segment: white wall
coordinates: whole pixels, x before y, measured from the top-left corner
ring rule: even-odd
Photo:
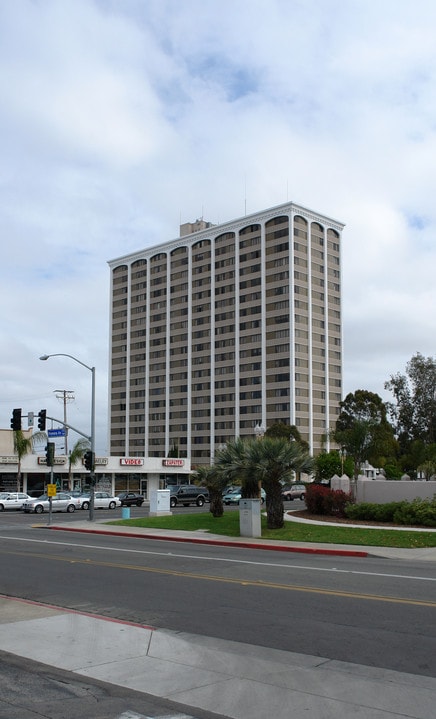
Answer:
[[[357,482],[356,493],[356,501],[380,504],[405,500],[410,501],[416,498],[431,499],[436,495],[436,481],[408,481],[384,480],[380,479],[372,480],[359,478]],[[347,492],[349,491],[350,480],[347,481],[343,478],[332,478],[331,483],[331,489],[341,489]]]

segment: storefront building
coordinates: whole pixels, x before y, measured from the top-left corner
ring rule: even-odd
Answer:
[[[96,489],[116,494],[123,491],[133,491],[141,494],[148,500],[153,490],[163,489],[171,485],[189,483],[191,468],[189,459],[149,457],[97,457],[95,463]],[[70,468],[67,456],[56,456],[53,468],[47,467],[45,455],[28,454],[22,458],[19,478],[18,456],[11,454],[0,455],[0,491],[22,491],[36,497],[43,493],[48,483],[55,483],[59,490],[88,490],[90,473],[85,469],[81,461]]]

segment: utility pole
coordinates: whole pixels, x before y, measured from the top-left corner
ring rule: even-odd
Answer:
[[[68,435],[67,416],[67,412],[66,407],[67,403],[75,400],[74,391],[70,390],[62,389],[64,390],[55,390],[56,394],[56,398],[63,401],[63,405],[64,411],[63,415],[64,419],[65,439],[65,454],[68,458]]]

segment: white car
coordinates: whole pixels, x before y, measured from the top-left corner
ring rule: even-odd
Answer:
[[[107,492],[99,491],[94,492],[94,509],[113,509],[122,506],[121,500],[117,497],[112,496]],[[81,508],[85,510],[89,509],[90,501],[90,495],[86,494],[79,497],[81,504]]]
[[[52,498],[52,512],[59,512],[63,511],[71,513],[81,508],[81,498],[72,496],[64,492],[59,492]],[[49,497],[47,495],[43,495],[37,499],[31,498],[23,504],[23,509],[26,514],[32,512],[39,513],[48,512],[50,507]]]
[[[25,501],[33,499],[28,494],[20,492],[0,492],[0,512],[8,509],[21,510]]]

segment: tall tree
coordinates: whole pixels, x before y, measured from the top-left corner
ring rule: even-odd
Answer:
[[[394,425],[396,435],[403,453],[407,452],[411,442],[421,440],[425,445],[436,443],[436,358],[426,357],[417,352],[407,364],[405,374],[398,373],[391,376],[390,380],[385,383],[385,389],[389,390],[394,396],[394,402],[387,405],[389,413]]]
[[[345,449],[347,456],[353,457],[354,465],[354,481],[356,481],[362,464],[367,460],[372,459],[376,462],[379,454],[387,454],[386,449],[392,447],[393,441],[392,429],[387,420],[387,411],[386,406],[378,394],[365,390],[356,390],[355,394],[350,392],[340,404],[341,411],[336,423],[336,427],[333,435],[336,442]]]
[[[322,452],[316,456],[314,461],[315,467],[315,474],[317,482],[325,479],[329,480],[335,475],[340,476],[344,473],[351,477],[354,473],[354,464],[352,458],[348,457],[344,451],[342,455],[338,450],[332,450],[329,452]]]
[[[297,442],[304,450],[309,451],[309,444],[302,437],[298,429],[295,425],[289,425],[282,422],[276,422],[267,429],[265,433],[265,437],[285,438],[291,441]]]

